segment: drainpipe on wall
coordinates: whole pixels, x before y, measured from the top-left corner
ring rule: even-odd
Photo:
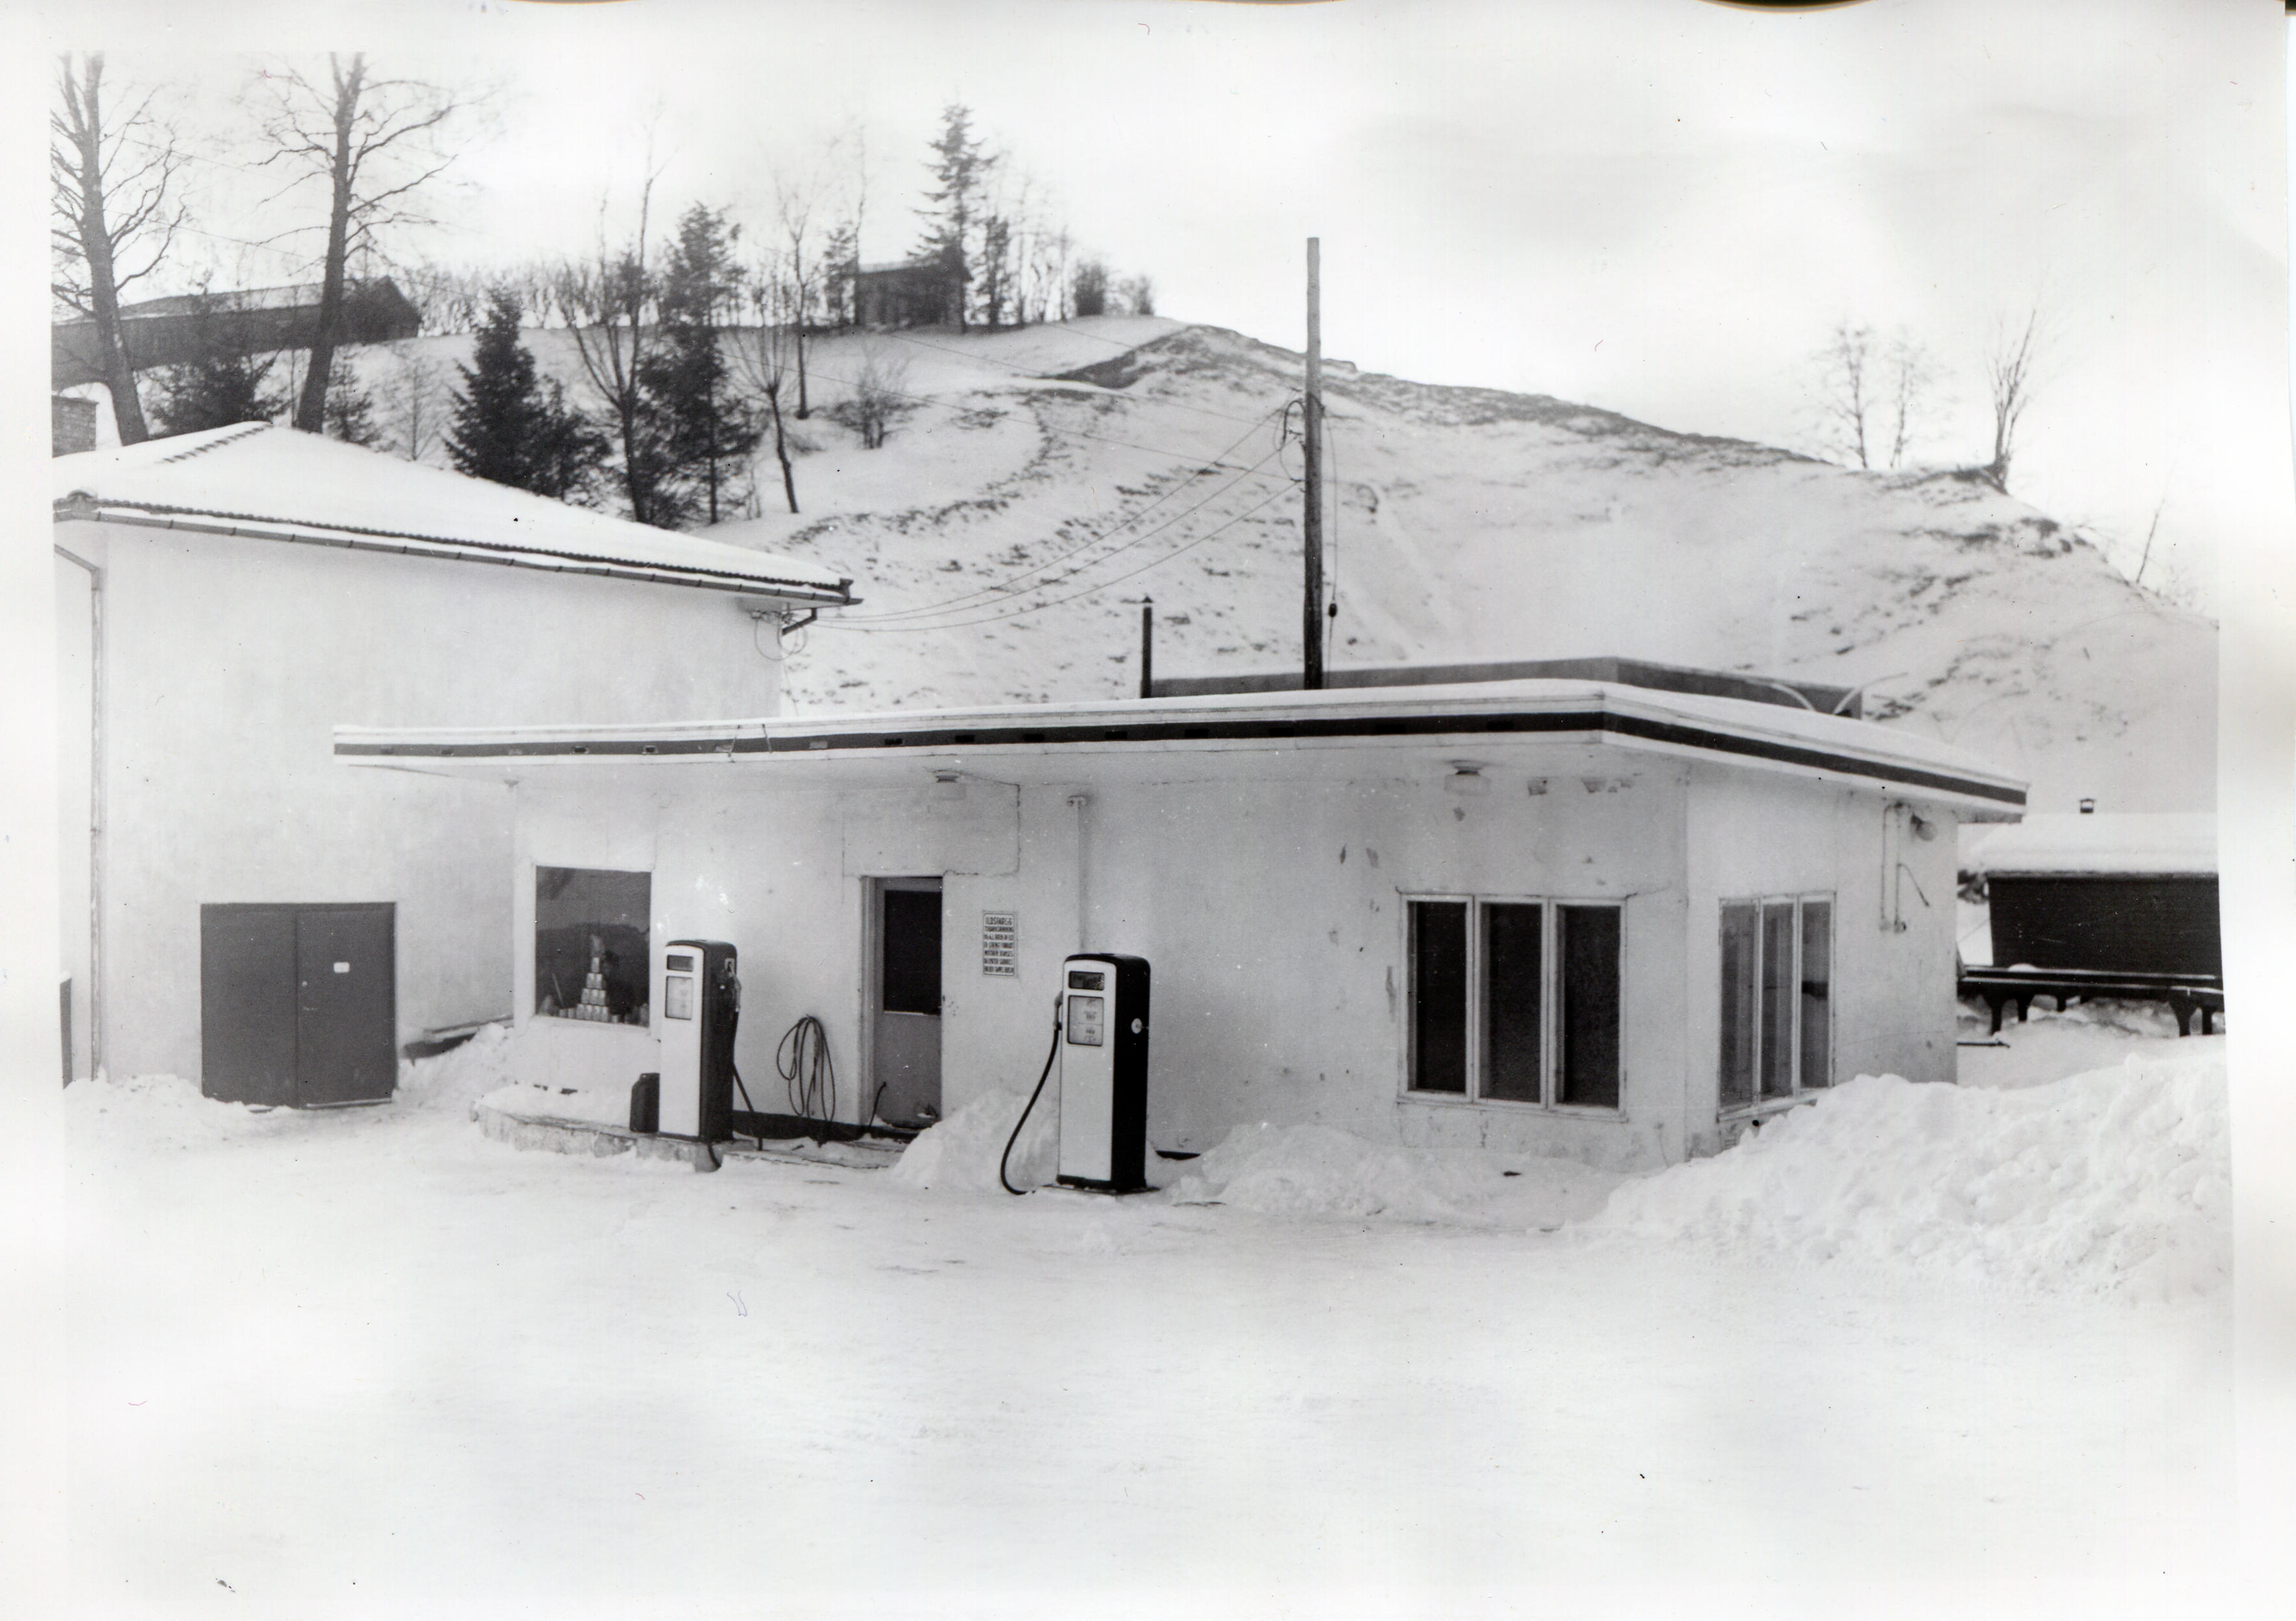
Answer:
[[[60,545],[53,547],[57,557],[85,570],[90,577],[90,811],[88,832],[89,888],[89,984],[87,990],[89,1036],[88,1072],[92,1078],[102,1076],[104,1047],[102,929],[104,863],[102,856],[105,800],[103,737],[105,677],[103,605],[104,569]]]
[[[1091,949],[1086,938],[1088,922],[1086,814],[1090,800],[1088,794],[1079,791],[1070,794],[1067,801],[1075,815],[1076,876],[1076,951],[1079,953]]]

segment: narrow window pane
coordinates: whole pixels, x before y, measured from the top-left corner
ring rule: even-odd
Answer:
[[[1570,1104],[1617,1108],[1620,1099],[1620,950],[1622,911],[1615,906],[1559,906],[1558,911],[1559,1004],[1558,1030],[1560,1037],[1558,1101]]]
[[[1831,901],[1808,901],[1802,905],[1800,1000],[1800,1085],[1805,1088],[1824,1087],[1831,1084],[1830,1017],[1831,963]]]
[[[1750,1103],[1753,1099],[1757,1038],[1758,908],[1751,904],[1726,904],[1721,907],[1720,1103],[1726,1108]]]
[[[1467,905],[1463,902],[1410,902],[1412,1022],[1411,1087],[1415,1090],[1464,1094],[1466,1089],[1467,978]]]
[[[1794,905],[1788,901],[1762,905],[1761,1093],[1766,1097],[1791,1095],[1793,1082],[1794,954]]]
[[[1491,904],[1484,905],[1484,982],[1481,1096],[1534,1102],[1540,1101],[1541,906],[1536,904]]]
[[[941,893],[938,890],[898,889],[882,889],[881,967],[882,1007],[883,1011],[937,1015],[941,1012]]]

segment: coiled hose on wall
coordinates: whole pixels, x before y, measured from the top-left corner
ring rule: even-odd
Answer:
[[[827,1124],[835,1120],[837,1090],[832,1062],[824,1029],[817,1018],[808,1013],[796,1020],[783,1036],[775,1053],[776,1068],[784,1081],[791,1112],[809,1123]]]

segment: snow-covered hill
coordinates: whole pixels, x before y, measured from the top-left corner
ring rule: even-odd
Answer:
[[[1972,748],[2032,778],[2035,808],[2196,809],[2213,804],[2216,652],[2212,624],[2129,585],[2089,544],[2048,516],[1964,474],[1856,472],[1759,445],[1675,432],[1547,397],[1416,383],[1326,364],[1336,618],[1332,665],[1617,654],[1868,687],[1867,714]],[[718,537],[816,559],[857,578],[865,605],[809,631],[789,667],[798,711],[1112,696],[1137,691],[1140,598],[1153,595],[1160,675],[1297,667],[1300,580],[1298,439],[1278,447],[1284,405],[1300,392],[1300,357],[1232,332],[1156,319],[1111,318],[996,334],[890,333],[821,340],[809,353],[814,405],[796,474],[801,514],[783,512],[769,454],[758,471],[757,516],[718,526]],[[893,373],[909,407],[876,451],[824,414],[868,364]],[[577,383],[564,334],[528,334],[545,368]]]

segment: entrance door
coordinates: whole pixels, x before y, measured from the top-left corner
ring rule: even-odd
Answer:
[[[215,905],[201,907],[202,1092],[209,1097],[250,1103],[317,1107],[388,1100],[396,1084],[395,912],[391,903],[341,905]]]
[[[874,880],[871,899],[873,946],[873,1093],[876,1117],[896,1126],[922,1127],[940,1118],[942,883],[939,877]]]

